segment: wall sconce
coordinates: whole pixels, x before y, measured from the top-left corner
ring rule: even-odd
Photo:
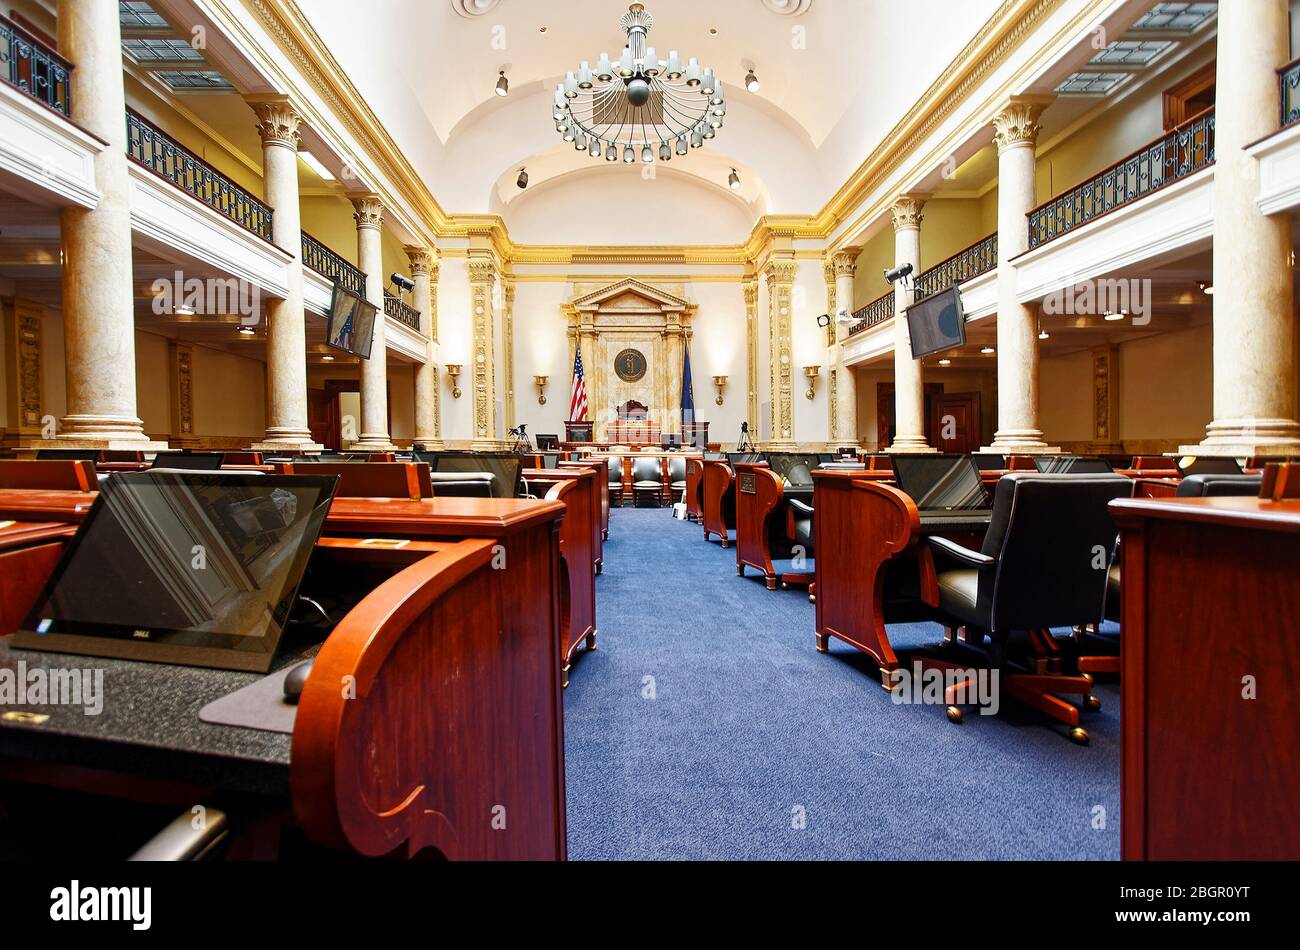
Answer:
[[[463,368],[463,364],[447,364],[445,368],[452,387],[452,398],[459,399],[463,393],[458,386],[458,378],[461,373]]]
[[[816,383],[819,377],[820,365],[804,366],[804,373],[808,381],[809,387],[805,394],[807,399],[812,400],[816,397]]]
[[[718,375],[713,377],[713,382],[717,390],[717,395],[715,401],[718,406],[724,405],[724,392],[729,378],[725,375]]]
[[[538,390],[538,404],[544,406],[547,402],[547,398],[545,394],[545,389],[548,384],[549,377],[545,375],[535,375],[534,380]]]

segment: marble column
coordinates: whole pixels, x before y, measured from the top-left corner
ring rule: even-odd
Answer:
[[[301,246],[301,225],[298,168],[301,117],[285,98],[250,100],[258,121],[257,129],[263,143],[265,200],[274,209],[273,242],[293,257],[286,269],[287,292],[284,299],[268,301],[266,357],[267,426],[263,442],[253,445],[254,450],[288,453],[317,453],[324,449],[311,438],[308,418],[306,333]]]
[[[497,274],[497,264],[490,252],[471,252],[467,265],[471,288],[472,326],[472,353],[473,438],[472,449],[491,450],[501,446],[496,430],[497,422],[495,399],[494,334],[494,308],[493,295]]]
[[[925,432],[924,386],[920,361],[913,359],[905,312],[915,299],[912,279],[920,275],[920,228],[925,196],[903,196],[896,201],[891,210],[895,236],[895,268],[911,263],[915,269],[911,279],[894,283],[896,317],[894,323],[895,438],[887,451],[894,453],[922,453],[936,451],[927,444]]]
[[[771,438],[768,444],[773,450],[789,450],[795,447],[793,407],[793,341],[792,337],[793,289],[797,271],[797,262],[791,257],[773,257],[766,266],[769,307],[771,422]]]
[[[747,402],[746,417],[751,439],[757,440],[760,432],[759,371],[759,352],[758,309],[759,285],[757,276],[747,276],[742,285],[746,316],[747,348]]]
[[[406,252],[409,258],[412,278],[414,282],[413,305],[420,313],[420,330],[426,341],[426,360],[416,368],[414,384],[415,396],[415,448],[434,451],[442,448],[439,419],[439,366],[436,358],[433,326],[436,319],[435,289],[440,266],[436,250],[423,247],[406,247]]]
[[[1037,308],[1018,302],[1018,277],[1011,260],[1028,249],[1028,213],[1036,204],[1035,146],[1040,130],[1039,117],[1050,100],[1042,97],[1016,97],[994,118],[995,140],[999,155],[998,202],[998,309],[997,322],[998,424],[993,444],[985,450],[1003,455],[1057,453],[1060,448],[1048,446],[1039,425],[1039,361]]]
[[[1295,454],[1300,447],[1300,427],[1296,420],[1296,361],[1291,224],[1287,214],[1265,216],[1256,204],[1259,186],[1256,162],[1243,153],[1245,147],[1279,129],[1277,69],[1289,60],[1287,0],[1251,0],[1245,3],[1220,3],[1218,26],[1216,136],[1217,161],[1214,173],[1213,319],[1213,420],[1202,443],[1179,449],[1185,454],[1235,456]]]
[[[852,312],[855,274],[859,247],[842,249],[830,258],[829,265],[835,284],[833,305],[829,311],[832,321],[830,328],[836,339],[833,347],[832,374],[830,449],[843,448],[860,448],[857,413],[856,379],[853,368],[845,364],[843,358],[843,345],[847,340],[851,325],[837,320],[841,312]]]
[[[67,413],[60,425],[57,445],[65,446],[153,451],[167,446],[149,441],[137,410],[133,264],[130,207],[131,184],[126,153],[125,106],[121,36],[117,5],[96,0],[60,0],[58,7],[58,42],[60,52],[75,65],[70,75],[72,121],[107,144],[94,158],[95,177],[100,197],[95,209],[65,208],[60,215],[63,264],[61,269]]]
[[[367,276],[366,299],[378,308],[370,359],[361,361],[361,423],[360,440],[350,448],[360,451],[381,452],[394,450],[388,431],[388,394],[385,315],[383,288],[385,283],[382,248],[383,205],[377,196],[370,195],[353,199],[358,237],[358,266]]]

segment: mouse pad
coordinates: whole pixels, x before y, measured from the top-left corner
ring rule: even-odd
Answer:
[[[297,707],[285,701],[283,695],[283,681],[296,664],[292,663],[286,667],[205,706],[199,712],[199,720],[211,724],[287,734],[293,733]]]

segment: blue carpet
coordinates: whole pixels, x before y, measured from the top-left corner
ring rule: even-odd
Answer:
[[[1101,711],[1082,715],[1092,744],[1079,748],[1056,723],[1008,700],[995,718],[968,713],[964,725],[949,724],[942,706],[895,705],[867,656],[834,641],[829,656],[814,650],[814,609],[803,591],[768,592],[754,572],[736,577],[734,549],[703,541],[700,527],[672,519],[667,510],[612,511],[603,575],[597,579],[598,650],[575,658],[565,699],[569,855],[574,859],[1117,859],[1119,855],[1119,693],[1115,684],[1098,684]],[[940,626],[922,623],[890,627],[895,649],[937,644],[943,638]]]

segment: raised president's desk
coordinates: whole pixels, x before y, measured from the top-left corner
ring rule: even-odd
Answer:
[[[1300,500],[1276,502],[1252,498],[1118,499],[1110,507],[1122,534],[1122,855],[1130,860],[1300,860],[1300,726],[1295,695],[1300,676]]]

